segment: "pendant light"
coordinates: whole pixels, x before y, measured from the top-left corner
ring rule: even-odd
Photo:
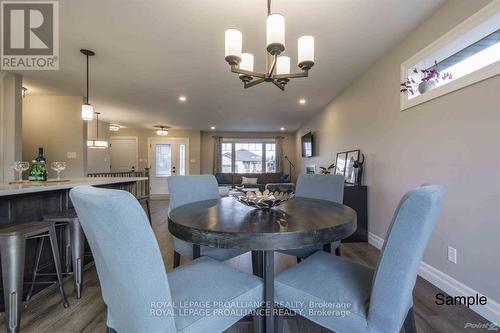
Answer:
[[[157,128],[156,129],[156,134],[159,136],[167,136],[169,132],[168,129],[170,127],[162,125],[157,125],[153,127]]]
[[[97,149],[104,149],[108,148],[108,142],[103,140],[99,140],[99,131],[98,133],[99,125],[99,112],[95,112],[96,116],[96,139],[87,141],[87,146],[88,148]]]
[[[308,73],[314,64],[314,38],[311,36],[303,36],[298,39],[298,66],[302,72],[291,73],[290,68],[290,58],[286,56],[280,56],[285,50],[285,17],[280,14],[271,12],[271,0],[267,0],[266,39],[266,48],[267,64],[265,72],[258,72],[254,71],[254,58],[252,54],[248,53],[242,53],[242,34],[239,30],[233,29],[229,29],[225,31],[225,59],[231,67],[231,72],[238,74],[239,78],[243,83],[243,88],[249,88],[264,82],[270,82],[277,86],[279,89],[284,90],[286,85],[291,79],[308,77]]]
[[[109,127],[109,131],[111,131],[116,132],[120,130],[120,125],[116,124],[110,124]]]
[[[81,49],[80,52],[86,56],[86,101],[82,106],[81,112],[81,116],[84,121],[89,121],[93,120],[93,114],[94,114],[92,105],[89,102],[89,57],[94,55],[96,54],[92,51],[87,49]]]

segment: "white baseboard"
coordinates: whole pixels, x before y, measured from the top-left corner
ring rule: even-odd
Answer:
[[[472,288],[471,288],[459,281],[428,264],[424,262],[421,262],[418,275],[445,292],[452,296],[470,296],[476,294],[483,295]],[[484,294],[489,299],[485,306],[478,305],[471,306],[470,309],[474,311],[486,319],[497,325],[500,324],[500,304],[494,301]],[[368,238],[368,243],[381,250],[385,240],[369,231]]]
[[[378,249],[381,250],[383,246],[384,240],[378,236],[370,232],[368,234],[368,243],[372,245]]]

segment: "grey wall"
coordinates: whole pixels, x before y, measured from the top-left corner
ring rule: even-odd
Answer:
[[[21,133],[22,121],[22,76],[16,74],[1,72],[0,81],[0,183],[12,181],[15,173],[11,168],[12,163],[22,159],[22,137]]]
[[[23,144],[23,160],[31,162],[38,155],[38,147],[44,147],[44,154],[47,159],[48,163],[55,161],[66,161],[67,165],[66,170],[62,173],[62,177],[81,177],[86,174],[87,156],[86,142],[87,136],[87,123],[81,119],[81,112],[82,96],[41,96],[28,94],[24,99],[23,104],[23,122],[22,126]],[[68,159],[67,152],[75,152],[77,157]],[[55,172],[49,168],[49,177],[55,177]]]
[[[87,173],[91,173],[110,172],[110,149],[99,149],[87,148]],[[104,140],[109,142],[110,133],[109,128],[109,123],[99,120],[99,130],[98,134],[99,136],[98,140]],[[96,126],[97,120],[95,119],[87,123],[87,136],[89,140],[97,139],[96,133],[97,135]]]
[[[322,111],[299,129],[296,138],[296,154],[300,157],[300,136],[311,130],[315,132],[319,156],[312,159],[297,159],[301,171],[306,164],[326,165],[334,160],[336,152],[360,148],[367,156],[365,182],[369,187],[369,231],[383,238],[399,200],[406,191],[425,182],[442,182],[448,190],[443,211],[424,257],[425,262],[500,303],[500,289],[497,284],[500,273],[500,241],[500,155],[498,146],[500,142],[500,75],[430,101],[403,112],[399,111],[399,90],[400,64],[488,3],[487,0],[454,0],[449,2],[381,59]],[[447,261],[447,245],[458,249],[458,264]]]

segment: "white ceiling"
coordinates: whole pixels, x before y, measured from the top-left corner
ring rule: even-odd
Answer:
[[[255,70],[265,70],[265,34],[266,0],[75,0],[60,1],[60,71],[24,71],[24,83],[32,94],[73,95],[84,95],[85,57],[79,53],[79,48],[89,48],[97,53],[91,60],[91,86],[90,101],[105,120],[131,127],[146,127],[161,123],[175,127],[207,130],[214,124],[218,130],[251,131],[275,131],[282,127],[289,131],[295,130],[315,112],[322,108],[389,49],[440,6],[445,0],[273,0],[272,10],[284,14],[286,19],[286,55],[290,56],[294,65],[297,60],[297,38],[305,34],[314,35],[316,45],[316,63],[310,73],[310,77],[292,80],[283,92],[269,82],[245,90],[224,60],[224,30],[230,27],[236,27],[243,32],[243,51],[255,54]],[[187,95],[187,103],[178,102],[178,95]],[[298,98],[307,98],[307,105],[299,105]]]

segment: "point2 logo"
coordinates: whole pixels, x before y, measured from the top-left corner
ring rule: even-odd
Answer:
[[[0,1],[1,13],[1,45],[0,66],[2,70],[59,70],[59,1]]]

